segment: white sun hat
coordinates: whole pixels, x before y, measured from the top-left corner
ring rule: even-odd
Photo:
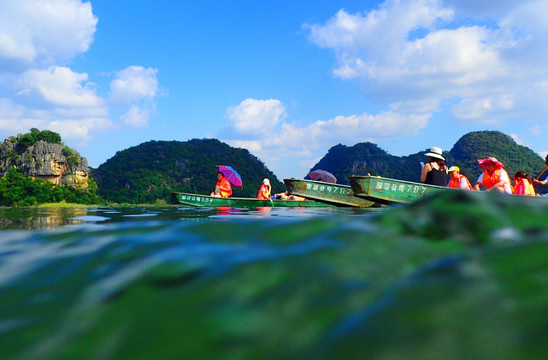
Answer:
[[[425,154],[426,156],[443,160],[445,161],[445,159],[442,155],[442,149],[438,147],[432,147],[429,152]]]

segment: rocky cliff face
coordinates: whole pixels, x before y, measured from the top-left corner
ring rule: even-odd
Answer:
[[[51,144],[43,141],[39,141],[34,145],[24,149],[19,148],[13,139],[6,139],[0,146],[0,176],[4,176],[11,168],[19,168],[23,174],[36,178],[45,179],[57,185],[67,185],[79,188],[84,188],[88,186],[89,169],[87,159],[81,156],[78,152],[63,145],[57,144]]]

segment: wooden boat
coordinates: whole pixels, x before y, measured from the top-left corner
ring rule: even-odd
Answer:
[[[303,201],[287,200],[261,200],[254,198],[246,198],[236,197],[222,198],[189,193],[175,192],[171,192],[172,196],[176,203],[197,207],[240,207],[245,208],[274,207],[327,207],[331,205],[320,202],[308,200]]]
[[[415,201],[422,197],[441,191],[459,191],[461,190],[451,188],[407,181],[375,176],[350,176],[350,185],[355,196],[384,204],[399,203],[407,203]]]
[[[347,185],[327,183],[318,181],[298,179],[284,179],[284,183],[289,193],[295,195],[311,199],[328,204],[339,206],[368,207],[374,206],[375,202],[358,197],[353,194],[351,187]]]

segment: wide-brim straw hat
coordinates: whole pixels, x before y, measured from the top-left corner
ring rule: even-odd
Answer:
[[[493,157],[489,157],[487,158],[478,160],[479,166],[484,169],[486,168],[486,164],[491,163],[492,163],[498,168],[503,168],[504,166],[502,163],[495,158]]]
[[[443,160],[444,162],[445,160],[445,159],[442,155],[442,149],[438,147],[432,147],[429,152],[424,155],[426,156]]]

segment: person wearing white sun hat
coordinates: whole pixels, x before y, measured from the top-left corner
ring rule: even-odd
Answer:
[[[270,199],[271,191],[271,186],[269,180],[270,179],[265,178],[263,181],[263,183],[260,188],[258,193],[257,198],[261,200],[268,200]]]
[[[426,184],[442,186],[447,186],[447,167],[445,163],[445,159],[442,155],[442,149],[438,147],[433,147],[424,155],[428,156],[429,160],[422,168],[421,173],[421,181]]]

